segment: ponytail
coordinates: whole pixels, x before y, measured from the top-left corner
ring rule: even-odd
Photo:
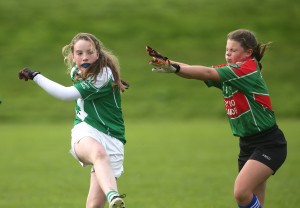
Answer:
[[[268,47],[269,49],[271,42],[269,42],[265,44],[261,43],[258,43],[256,47],[254,48],[253,53],[253,57],[258,61],[260,69],[262,70],[261,58],[262,59],[264,55],[264,54]]]

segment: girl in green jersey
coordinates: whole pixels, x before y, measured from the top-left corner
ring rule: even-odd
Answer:
[[[121,98],[120,93],[128,88],[128,84],[120,79],[120,75],[118,61],[116,57],[106,49],[103,45],[94,35],[86,33],[79,33],[74,37],[70,43],[63,48],[63,54],[67,65],[70,71],[71,78],[74,86],[66,87],[52,81],[39,73],[26,68],[19,72],[19,78],[26,81],[30,79],[35,82],[47,92],[57,98],[63,100],[71,100],[76,101],[76,115],[72,131],[71,150],[72,155],[79,161],[82,166],[92,165],[89,194],[87,198],[86,207],[96,207],[103,208],[107,199],[110,208],[124,208],[125,204],[123,200],[124,195],[119,195],[116,180],[122,174],[123,170],[125,135],[125,130],[121,105]]]
[[[223,91],[224,101],[226,111],[233,135],[239,137],[239,141],[240,151],[238,160],[239,172],[234,185],[234,196],[239,207],[242,208],[258,208],[263,207],[264,203],[267,179],[277,171],[284,162],[287,154],[287,144],[283,134],[276,124],[276,121],[267,87],[261,73],[262,66],[261,61],[268,44],[262,44],[258,43],[254,34],[250,30],[239,29],[228,34],[225,54],[225,58],[227,63],[213,67],[209,67],[198,65],[190,65],[170,60],[148,46],[146,48],[149,55],[154,58],[150,62],[154,67],[151,71],[158,72],[173,73],[184,78],[203,80],[209,88],[213,86]]]

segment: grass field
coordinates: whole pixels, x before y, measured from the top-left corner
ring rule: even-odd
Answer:
[[[125,172],[119,181],[120,192],[128,194],[126,200],[128,207],[141,207],[145,208],[170,207],[178,208],[185,207],[202,207],[213,208],[236,207],[232,193],[234,179],[237,173],[236,160],[238,149],[237,139],[231,136],[227,120],[199,120],[190,121],[169,121],[149,122],[127,121],[127,140],[125,158]],[[34,123],[4,124],[0,126],[1,138],[1,153],[0,162],[2,167],[0,174],[0,207],[11,208],[21,207],[26,208],[38,207],[53,208],[84,207],[89,181],[89,168],[81,168],[68,152],[69,148],[71,123],[50,124],[37,122]],[[280,120],[279,124],[284,131],[288,140],[289,151],[287,160],[282,168],[270,180],[267,188],[266,207],[274,208],[297,207],[300,202],[299,197],[300,173],[300,155],[299,151],[300,143],[298,139],[300,120]]]

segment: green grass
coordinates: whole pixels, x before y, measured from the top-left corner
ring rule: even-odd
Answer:
[[[204,207],[213,208],[236,207],[232,192],[234,180],[237,173],[237,167],[236,160],[238,152],[238,140],[231,135],[227,121],[223,120],[214,120],[200,119],[191,121],[156,121],[142,122],[130,120],[126,121],[128,142],[125,147],[125,172],[119,181],[120,192],[128,194],[126,200],[128,207],[154,208],[171,206],[175,208],[188,207]],[[61,123],[57,124],[34,122],[32,123],[4,124],[0,126],[1,138],[1,153],[0,162],[2,166],[0,174],[0,207],[11,208],[21,207],[25,208],[40,207],[47,208],[84,207],[89,181],[89,168],[81,168],[68,152],[70,145],[70,130],[73,126],[69,123]],[[299,162],[300,154],[298,150],[300,145],[298,134],[299,120],[280,120],[279,124],[285,133],[288,141],[289,152],[287,160],[281,169],[269,180],[266,199],[266,207],[278,208],[289,207],[297,207],[300,202],[299,197],[300,193],[299,188],[300,169]]]

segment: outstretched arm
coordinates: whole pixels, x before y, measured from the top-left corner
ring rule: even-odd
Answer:
[[[79,98],[81,98],[81,96],[79,92],[74,86],[66,87],[55,82],[45,77],[38,72],[31,71],[30,69],[26,68],[19,72],[19,79],[22,79],[26,81],[30,79],[31,80],[35,82],[48,93],[53,96],[61,100],[75,100]]]
[[[219,81],[220,81],[220,78],[218,72],[214,68],[198,65],[189,65],[177,62],[170,61],[172,62],[170,63],[175,63],[179,65],[180,69],[176,74],[179,76],[190,79],[206,80]]]
[[[40,74],[33,79],[34,83],[35,82],[48,93],[53,96],[61,100],[75,100],[79,98],[81,98],[81,96],[79,92],[74,86],[66,87],[55,82],[47,78]]]
[[[171,73],[175,73],[179,76],[190,79],[208,80],[219,81],[220,79],[218,72],[213,68],[208,67],[199,65],[190,65],[183,63],[178,62],[169,60],[169,59],[158,52],[152,48],[148,46],[146,46],[146,50],[149,55],[154,59],[149,61],[149,63],[154,67],[151,71],[158,72]]]

